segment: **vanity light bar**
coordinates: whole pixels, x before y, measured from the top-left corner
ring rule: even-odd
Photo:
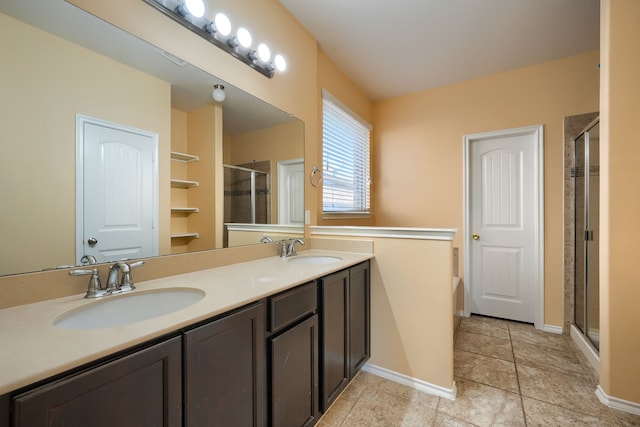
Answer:
[[[251,35],[245,28],[240,27],[232,34],[230,20],[223,14],[217,14],[211,21],[204,17],[204,0],[143,0],[143,1],[229,54],[269,78],[273,77],[276,70],[282,72],[286,70],[286,62],[283,56],[278,54],[271,60],[270,50],[265,44],[261,44],[255,49],[251,48]]]

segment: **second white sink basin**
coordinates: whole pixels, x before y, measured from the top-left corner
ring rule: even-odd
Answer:
[[[64,329],[83,330],[104,328],[124,325],[168,314],[183,309],[192,305],[204,298],[206,292],[193,288],[182,287],[145,291],[136,291],[121,295],[108,296],[98,301],[64,313],[56,318],[53,323],[56,327]]]
[[[315,256],[311,255],[309,256],[298,256],[290,258],[289,262],[297,264],[316,264],[314,265],[323,264],[328,264],[338,262],[343,259],[338,257],[332,256]]]

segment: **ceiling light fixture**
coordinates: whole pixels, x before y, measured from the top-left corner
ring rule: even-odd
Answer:
[[[144,0],[145,2],[187,28],[269,78],[273,78],[275,71],[284,72],[287,68],[287,63],[283,56],[279,54],[272,58],[272,53],[268,46],[262,42],[255,50],[251,49],[252,41],[251,33],[245,27],[238,27],[233,37],[231,21],[224,13],[217,13],[212,20],[205,17],[205,0]]]
[[[214,84],[213,87],[212,96],[215,101],[220,103],[224,101],[226,97],[226,93],[224,91],[224,86],[221,84]]]

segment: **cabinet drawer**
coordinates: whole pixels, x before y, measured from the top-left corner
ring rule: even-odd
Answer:
[[[269,299],[269,331],[274,332],[302,318],[308,314],[315,312],[317,305],[317,289],[316,282],[311,282],[280,294]]]

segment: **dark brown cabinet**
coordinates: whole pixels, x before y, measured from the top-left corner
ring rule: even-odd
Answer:
[[[261,302],[184,333],[185,371],[184,397],[185,401],[185,427],[212,426],[257,427],[266,426],[265,318],[264,303]]]
[[[13,398],[13,426],[19,427],[62,426],[68,427],[157,426],[177,426],[182,424],[182,400],[181,377],[182,365],[180,336],[91,369],[42,386]]]
[[[314,425],[319,417],[319,389],[318,344],[319,336],[317,314],[317,286],[315,281],[283,293],[269,299],[270,323],[269,329],[272,333],[268,340],[270,367],[270,425],[274,427],[301,427]]]
[[[319,288],[320,302],[320,332],[321,406],[322,412],[326,410],[368,359],[370,355],[370,284],[369,261],[327,276],[321,279]]]
[[[152,426],[227,427],[304,427],[313,425],[368,359],[370,354],[370,306],[369,261],[293,288],[199,324],[177,331],[164,341],[141,345],[125,353],[77,370],[47,383],[0,396],[0,426],[26,427],[55,426],[73,427]]]

